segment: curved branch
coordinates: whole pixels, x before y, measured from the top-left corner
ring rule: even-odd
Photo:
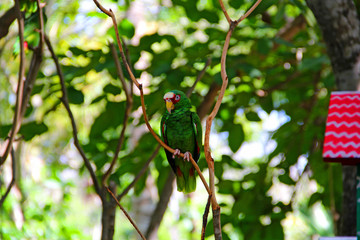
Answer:
[[[219,0],[220,6],[221,6],[221,10],[222,10],[229,24],[232,22],[231,18],[230,18],[224,5],[222,0]]]
[[[194,90],[196,85],[198,82],[204,75],[206,71],[206,70],[211,63],[211,58],[209,57],[206,62],[204,67],[198,74],[196,80],[192,86],[186,93],[187,97],[191,97],[190,96]]]
[[[0,207],[2,206],[6,198],[10,192],[11,189],[15,183],[16,173],[16,164],[15,155],[13,147],[11,149],[12,166],[12,179],[4,195],[1,197],[0,202]]]
[[[117,197],[117,198],[119,202],[130,190],[143,175],[146,171],[147,170],[150,163],[157,155],[158,154],[161,147],[161,146],[162,145],[158,144],[152,155],[149,158],[142,168],[139,172],[134,179],[122,193]]]
[[[126,107],[123,121],[123,125],[122,130],[120,134],[114,156],[108,169],[105,173],[102,178],[102,184],[105,185],[106,180],[107,180],[111,173],[118,157],[125,138],[125,131],[127,126],[133,103],[132,94],[130,93],[126,83],[125,80],[120,64],[116,50],[114,44],[110,43],[110,47],[115,63],[115,64],[117,71],[118,76],[123,86],[124,92],[125,90],[126,100]]]
[[[0,17],[0,39],[4,37],[8,34],[9,30],[9,28],[12,23],[16,18],[16,10],[15,6],[11,8],[5,13],[5,14]]]
[[[201,233],[201,240],[204,240],[205,238],[205,234],[207,223],[207,222],[209,211],[211,200],[211,195],[209,195],[208,198],[207,202],[203,216],[202,230]]]
[[[249,16],[260,3],[262,0],[257,0],[257,1],[247,12],[236,21],[236,25]]]
[[[121,205],[114,194],[112,193],[110,189],[106,187],[107,190],[116,202],[119,207],[125,215],[136,230],[141,237],[142,239],[146,240],[146,239],[138,228],[134,221],[132,219],[126,211]]]
[[[23,90],[23,98],[21,107],[21,118],[23,118],[24,117],[31,94],[36,78],[39,72],[43,57],[44,34],[44,24],[42,10],[42,5],[39,0],[37,0],[38,12],[40,29],[35,29],[36,32],[39,32],[40,36],[40,40],[38,46],[35,47],[33,53],[26,79]]]
[[[37,4],[39,17],[40,28],[39,32],[40,30],[40,41],[38,47],[38,48],[42,49],[44,44],[44,37],[45,39],[44,32],[44,23],[42,11],[42,5],[40,1],[41,0],[37,0]]]
[[[107,10],[96,0],[93,0],[99,9],[102,11],[112,19],[114,27],[116,37],[118,46],[120,51],[121,56],[123,63],[129,74],[131,79],[139,89],[140,87],[140,85],[133,74],[127,60],[123,50],[122,44],[121,42],[115,15],[111,9]]]
[[[241,17],[237,21],[233,21],[229,20],[227,13],[221,0],[219,0],[222,9],[229,23],[229,29],[226,36],[225,41],[222,52],[221,61],[221,70],[222,84],[220,92],[216,103],[213,110],[206,120],[206,127],[204,145],[204,150],[206,159],[209,169],[209,174],[210,186],[212,194],[211,205],[212,203],[213,217],[214,231],[215,239],[222,239],[221,228],[220,211],[220,207],[217,202],[215,194],[215,182],[214,165],[214,161],[211,155],[209,143],[210,141],[210,133],[212,122],[217,114],[223,98],[228,83],[228,79],[226,71],[226,58],[232,33],[237,25],[244,19],[257,7],[261,0],[259,0]]]
[[[16,96],[15,113],[13,121],[12,127],[9,138],[8,137],[7,144],[5,150],[0,159],[0,167],[4,163],[7,158],[12,147],[12,144],[21,124],[21,113],[23,98],[23,94],[24,82],[23,82],[25,74],[25,62],[24,39],[24,19],[20,11],[19,0],[15,0],[15,9],[18,21],[19,38],[20,50],[20,62],[18,79],[18,83]]]
[[[46,35],[45,37],[45,41],[47,45],[53,59],[55,63],[56,67],[60,80],[62,95],[61,100],[65,107],[71,121],[73,132],[74,144],[78,150],[80,154],[83,159],[85,166],[88,170],[92,179],[96,193],[100,196],[101,196],[99,183],[94,171],[89,160],[86,156],[79,142],[77,134],[79,134],[78,133],[75,120],[69,105],[66,87],[64,78],[62,70],[56,55],[53,49],[50,41],[48,37]]]

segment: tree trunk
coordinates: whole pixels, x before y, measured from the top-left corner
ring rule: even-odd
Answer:
[[[358,90],[360,74],[360,25],[355,6],[353,1],[349,0],[306,0],[308,6],[313,11],[323,35],[335,77],[338,90],[343,91],[354,91]],[[355,182],[356,172],[356,167],[352,166],[343,166],[343,197],[342,210],[339,227],[339,231],[336,235],[347,236],[356,236],[356,186]]]
[[[117,206],[115,201],[110,195],[105,188],[102,188],[101,193],[101,197],[103,209],[102,214],[102,231],[101,240],[112,240],[114,235],[115,215],[116,210],[116,206]],[[115,195],[116,193],[116,187],[114,183],[110,181],[110,189]]]
[[[173,191],[173,187],[175,179],[175,175],[170,169],[169,174],[169,175],[167,179],[160,198],[151,218],[150,222],[145,235],[145,238],[151,240],[157,239],[157,231],[165,213]]]

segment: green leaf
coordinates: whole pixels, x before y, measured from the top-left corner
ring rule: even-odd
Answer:
[[[236,9],[238,9],[244,4],[244,0],[229,0],[229,2],[228,2],[230,6]]]
[[[256,14],[260,14],[262,13],[272,6],[272,5],[277,4],[280,2],[277,0],[266,0],[268,1],[264,1],[259,4],[252,13],[249,17],[255,16]]]
[[[90,138],[96,138],[101,137],[104,131],[110,128],[115,128],[121,124],[123,119],[125,107],[125,102],[108,102],[105,111],[100,114],[95,120],[91,128],[90,133]]]
[[[92,100],[91,104],[94,104],[101,101],[101,100],[106,98],[106,95],[101,95],[97,97],[93,100]]]
[[[308,202],[308,207],[310,207],[316,203],[317,202],[321,200],[322,198],[322,194],[321,194],[317,192],[313,194],[312,194]]]
[[[286,174],[283,174],[279,176],[278,177],[279,181],[283,183],[288,185],[292,185],[294,184],[294,180],[292,178],[291,179],[289,175],[285,173]]]
[[[219,21],[219,17],[216,12],[212,11],[204,10],[200,12],[199,13],[201,17],[206,19],[207,20],[211,23],[218,23]]]
[[[12,124],[8,124],[10,125],[1,125],[0,128],[0,138],[5,139],[10,131],[12,127]]]
[[[215,176],[219,179],[222,179],[223,171],[224,173],[223,163],[221,162],[215,162],[214,165],[215,172]]]
[[[76,104],[82,104],[84,101],[84,96],[82,92],[78,90],[77,90],[73,87],[71,86],[67,88],[68,97],[69,103]]]
[[[221,163],[224,164],[226,163],[227,164],[233,168],[243,169],[243,166],[231,158],[230,156],[226,155],[222,155],[222,158]]]
[[[228,140],[230,149],[235,153],[239,149],[245,138],[243,129],[242,125],[238,124],[234,124],[231,128],[231,131],[229,131],[229,136]]]
[[[273,43],[270,39],[266,38],[260,38],[257,43],[257,47],[259,52],[260,53],[264,55],[270,54],[269,53],[270,51],[273,47]]]
[[[121,89],[118,87],[109,83],[109,84],[105,86],[103,90],[104,90],[104,92],[114,95],[117,95],[121,93]]]
[[[38,84],[34,86],[32,91],[31,94],[33,95],[37,94],[41,92],[45,85],[43,84]]]
[[[311,58],[304,58],[301,63],[300,61],[299,68],[299,70],[302,71],[317,71],[321,69],[323,64],[329,64],[329,59],[327,56],[323,55],[320,55],[322,56]]]
[[[233,192],[233,186],[234,182],[230,180],[221,180],[223,181],[219,181],[218,186],[218,193],[225,194],[232,194]]]
[[[135,32],[135,30],[134,26],[129,20],[125,18],[120,23],[118,27],[119,27],[119,33],[121,36],[125,36],[130,39],[134,36]]]
[[[252,111],[251,111],[249,113],[248,111],[245,115],[246,117],[249,121],[253,121],[257,122],[261,121],[261,120],[257,113]]]
[[[147,176],[149,174],[145,173],[138,181],[135,185],[134,190],[136,195],[139,196],[144,189],[145,189]]]
[[[43,133],[48,131],[48,127],[43,123],[37,123],[34,121],[22,125],[19,131],[20,134],[23,135],[25,141],[29,141],[30,140],[37,135],[41,135]]]

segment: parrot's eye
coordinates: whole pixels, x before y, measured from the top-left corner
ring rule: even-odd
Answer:
[[[175,100],[178,101],[180,100],[180,95],[176,95]]]

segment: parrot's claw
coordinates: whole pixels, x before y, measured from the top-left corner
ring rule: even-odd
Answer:
[[[184,155],[184,160],[188,160],[186,161],[190,162],[190,158],[191,154],[190,152],[185,152]]]
[[[174,151],[172,158],[175,159],[176,155],[180,155],[180,153],[181,153],[179,149],[175,149],[175,153]]]

